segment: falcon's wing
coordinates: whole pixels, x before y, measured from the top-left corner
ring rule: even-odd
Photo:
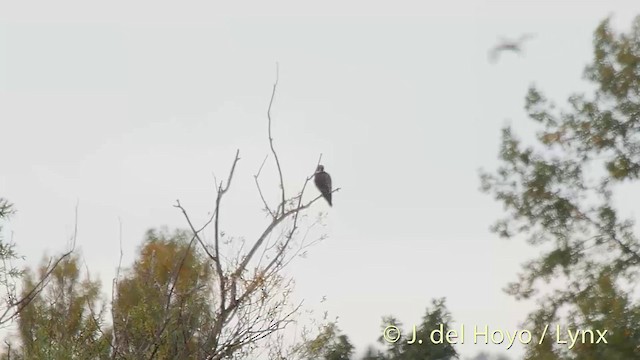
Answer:
[[[315,183],[318,188],[321,192],[321,193],[326,194],[331,193],[332,188],[332,184],[330,175],[324,172],[320,172],[322,173],[317,173],[315,176]]]
[[[326,176],[326,181],[325,179],[327,189],[329,193],[332,191],[332,181],[330,175],[328,173],[324,173]]]

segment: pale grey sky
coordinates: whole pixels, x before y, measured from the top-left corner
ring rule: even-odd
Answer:
[[[296,295],[314,305],[326,294],[326,310],[340,317],[339,325],[361,351],[379,336],[381,316],[392,313],[408,325],[419,321],[431,299],[445,296],[455,321],[469,326],[486,324],[499,329],[518,329],[532,305],[515,301],[500,290],[516,276],[522,262],[535,254],[525,244],[497,239],[487,228],[501,215],[501,206],[479,191],[478,168],[496,166],[500,127],[509,121],[516,125],[525,122],[523,107],[527,88],[534,83],[561,104],[571,91],[586,89],[580,76],[592,53],[592,32],[602,19],[613,13],[615,24],[626,28],[640,9],[638,0],[616,1],[333,1],[299,2],[146,2],[112,1],[101,5],[84,2],[0,2],[0,136],[4,152],[0,166],[0,194],[14,202],[19,211],[9,226],[29,264],[38,264],[44,252],[63,250],[74,226],[74,206],[79,199],[79,246],[92,271],[102,276],[107,293],[118,261],[118,218],[122,219],[125,263],[132,261],[146,229],[160,226],[185,227],[184,219],[172,205],[178,198],[198,220],[206,216],[213,200],[212,173],[226,174],[237,147],[242,157],[228,201],[227,233],[252,238],[261,227],[260,202],[252,177],[268,151],[265,114],[278,61],[280,65],[280,82],[274,105],[274,135],[288,182],[296,184],[313,170],[319,153],[340,192],[334,195],[334,208],[318,203],[312,212],[329,210],[326,231],[330,237],[295,266]],[[487,62],[487,52],[500,36],[517,37],[527,31],[538,35],[526,44],[524,56],[505,54],[495,66]],[[465,357],[481,350],[503,351],[505,345],[485,346],[468,343],[457,348]],[[518,359],[523,350],[516,345],[507,353]]]

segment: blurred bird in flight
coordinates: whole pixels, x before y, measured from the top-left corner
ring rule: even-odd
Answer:
[[[519,54],[523,54],[522,44],[526,41],[533,38],[535,34],[523,34],[519,39],[515,40],[508,40],[503,38],[500,43],[492,48],[489,52],[489,59],[491,63],[496,63],[501,52],[508,51],[514,52]]]

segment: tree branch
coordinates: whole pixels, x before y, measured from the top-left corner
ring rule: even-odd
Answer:
[[[254,176],[254,180],[256,184],[259,194],[264,205],[266,210],[267,210],[271,217],[274,218],[277,216],[270,208],[263,195],[259,182],[259,177],[268,157],[268,154],[263,161],[258,171]]]
[[[281,194],[281,203],[278,207],[276,211],[276,215],[280,212],[284,215],[286,201],[285,190],[282,172],[281,165],[273,144],[272,129],[271,109],[272,105],[274,99],[279,78],[279,67],[276,62],[276,80],[274,84],[270,101],[267,113],[268,121],[268,134],[271,151],[274,156],[278,171],[280,180]]]

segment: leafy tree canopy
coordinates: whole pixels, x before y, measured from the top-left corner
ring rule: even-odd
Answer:
[[[638,322],[630,330],[626,323],[612,323],[613,319],[638,319],[638,307],[626,293],[637,286],[637,277],[640,266],[640,246],[633,220],[620,211],[622,185],[635,184],[640,176],[640,17],[637,17],[628,33],[617,33],[611,28],[609,19],[602,22],[595,31],[593,59],[585,70],[585,78],[596,86],[593,95],[575,94],[568,99],[568,110],[560,111],[537,89],[532,87],[527,94],[525,108],[530,119],[541,127],[534,143],[526,146],[509,126],[503,130],[500,154],[501,165],[494,173],[482,173],[483,189],[503,204],[508,214],[492,228],[502,237],[525,236],[528,242],[543,249],[542,255],[526,263],[517,281],[508,286],[507,292],[519,299],[538,298],[541,307],[529,317],[530,324],[540,329],[571,314],[572,325],[584,328],[591,326],[609,326],[608,336],[611,341],[607,346],[576,347],[570,351],[547,342],[542,346],[532,345],[527,355],[527,359],[594,358],[627,359],[640,358],[640,343],[637,336]],[[543,283],[553,290],[541,292]],[[602,352],[600,356],[592,355],[595,348]]]

